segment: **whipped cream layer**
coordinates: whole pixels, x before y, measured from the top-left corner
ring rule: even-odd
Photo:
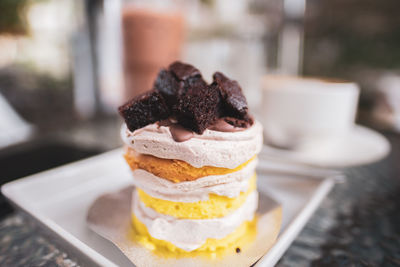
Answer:
[[[262,125],[256,120],[252,126],[242,131],[232,132],[223,132],[206,129],[201,135],[196,134],[189,140],[182,142],[176,142],[172,137],[170,130],[168,126],[160,126],[157,124],[152,124],[132,132],[123,124],[121,131],[122,138],[125,143],[136,151],[140,153],[152,155],[159,158],[170,159],[176,159],[184,161],[197,168],[205,166],[212,166],[232,169],[249,160],[261,150],[263,141],[262,136]]]
[[[178,183],[174,183],[168,180],[158,177],[151,173],[141,169],[133,170],[133,179],[135,186],[139,187],[149,195],[155,198],[163,199],[178,202],[190,202],[205,201],[209,199],[209,194],[214,194],[231,198],[237,197],[242,192],[246,192],[249,185],[249,180],[253,177],[257,163],[257,159],[254,159],[239,171],[223,175],[212,175],[203,177],[193,181],[187,181]]]
[[[184,219],[178,219],[167,215],[161,214],[145,206],[139,199],[136,190],[134,191],[132,210],[135,215],[147,228],[150,235],[154,238],[167,241],[186,251],[192,251],[202,246],[208,238],[221,239],[231,233],[244,222],[252,220],[258,205],[258,195],[257,191],[251,193],[241,207],[231,214],[221,218],[196,220]]]

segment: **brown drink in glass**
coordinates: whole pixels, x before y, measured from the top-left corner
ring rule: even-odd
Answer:
[[[160,10],[131,6],[128,4],[123,7],[122,14],[122,21],[124,44],[124,61],[125,83],[125,98],[127,99],[148,90],[153,86],[153,82],[160,68],[165,67],[175,60],[179,59],[184,36],[184,17],[180,12],[176,11]]]

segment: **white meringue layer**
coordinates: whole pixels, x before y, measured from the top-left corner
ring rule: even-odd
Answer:
[[[132,132],[123,124],[121,131],[122,138],[125,143],[139,153],[148,154],[161,158],[182,160],[197,168],[205,166],[211,166],[228,168],[232,169],[247,161],[261,150],[263,141],[262,134],[262,125],[257,121],[250,127],[242,131],[232,132],[225,132],[215,131],[207,129],[200,135],[196,134],[189,140],[182,142],[177,142],[173,140],[168,126],[160,126],[156,124],[152,124]]]
[[[146,226],[149,233],[154,238],[167,241],[186,251],[192,251],[202,246],[208,238],[221,239],[231,233],[244,222],[252,220],[258,205],[258,193],[255,191],[249,195],[243,205],[231,214],[222,218],[193,220],[191,219],[178,219],[174,217],[158,213],[152,209],[145,206],[139,199],[136,191],[134,192],[132,209],[136,217]]]

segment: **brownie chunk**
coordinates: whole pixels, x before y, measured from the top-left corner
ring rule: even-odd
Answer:
[[[228,123],[236,127],[246,128],[253,124],[253,119],[248,113],[248,108],[246,100],[238,83],[228,78],[223,74],[219,72],[214,73],[213,78],[213,82],[210,86],[204,81],[199,70],[191,65],[177,61],[173,63],[166,69],[162,69],[159,73],[154,83],[154,89],[136,97],[119,108],[119,112],[124,119],[129,130],[133,131],[155,122],[164,120],[168,118],[176,120],[178,124],[188,130],[201,134],[219,118],[223,118]]]
[[[173,74],[170,71],[163,69],[159,72],[154,84],[154,89],[155,89],[161,93],[170,107],[178,103],[178,96],[182,93],[179,91],[181,91],[183,87]]]
[[[219,92],[213,87],[199,81],[193,83],[188,87],[186,92],[179,98],[179,103],[176,107],[174,112],[179,124],[185,128],[193,131],[200,134],[218,119],[219,96]]]
[[[158,121],[166,119],[170,116],[170,111],[167,105],[163,96],[159,92],[155,90],[151,90],[135,97],[123,105],[118,108],[119,112],[124,119],[127,126],[130,131],[133,131],[140,128]]]
[[[169,70],[175,75],[178,80],[183,81],[184,81],[192,77],[201,77],[201,74],[199,70],[193,66],[189,64],[181,63],[183,62],[176,61],[169,66]]]
[[[174,116],[180,125],[187,129],[200,134],[216,120],[219,101],[219,93],[215,88],[211,88],[203,79],[200,71],[191,65],[178,62],[174,62],[169,66],[168,71],[175,77],[176,81],[179,85],[175,90],[175,102],[169,100],[170,107]]]
[[[206,85],[205,81],[202,78],[200,71],[191,65],[182,63],[178,61],[176,61],[169,66],[167,70],[163,69],[159,73],[154,84],[154,88],[160,92],[164,97],[169,107],[171,108],[177,104],[181,95],[186,92],[189,88],[194,86],[194,84],[200,83]]]
[[[237,81],[231,80],[223,74],[219,72],[215,72],[213,76],[213,86],[215,86],[219,92],[221,97],[221,112],[222,112],[221,116],[227,116],[236,118],[241,119],[246,119],[248,108],[246,99],[242,92],[242,90]]]
[[[175,76],[180,82],[180,87],[178,91],[178,98],[182,95],[187,93],[188,91],[193,90],[201,89],[207,87],[207,83],[204,81],[200,72],[198,69],[189,64],[185,64],[177,61],[170,65],[169,69]]]

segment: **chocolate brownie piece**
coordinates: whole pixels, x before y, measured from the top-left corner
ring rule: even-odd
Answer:
[[[223,74],[219,72],[215,72],[213,76],[213,86],[215,86],[219,92],[221,97],[221,104],[222,112],[221,116],[226,116],[233,117],[241,119],[246,119],[248,108],[246,99],[242,92],[241,88],[237,81],[231,80]]]
[[[180,95],[180,92],[183,87],[180,83],[172,73],[173,72],[163,69],[159,72],[154,84],[154,88],[160,92],[164,97],[167,103],[170,107],[174,105],[178,102],[178,95]]]
[[[154,84],[154,88],[159,91],[163,95],[167,102],[168,106],[172,107],[177,104],[180,96],[196,83],[201,83],[206,84],[202,78],[200,71],[191,65],[176,61],[169,66],[167,70],[163,69],[159,73]]]
[[[130,131],[133,131],[155,122],[166,119],[170,116],[170,112],[168,107],[163,97],[159,92],[155,90],[151,90],[135,97],[134,98],[118,108],[119,112],[124,119],[127,126]]]
[[[185,128],[193,131],[201,135],[211,124],[215,122],[218,116],[219,96],[219,92],[213,87],[198,81],[193,83],[188,87],[186,92],[180,97],[179,102],[175,109],[175,115],[179,124]]]
[[[227,122],[236,127],[247,127],[253,123],[253,119],[247,113],[248,108],[246,100],[239,85],[236,81],[231,80],[221,73],[217,71],[213,76],[214,82],[210,87],[203,79],[200,71],[191,65],[178,62],[174,62],[166,69],[162,69],[159,73],[154,85],[154,89],[136,97],[119,108],[119,112],[123,117],[128,127],[132,131],[141,128],[149,124],[169,118],[173,118],[177,120],[178,124],[189,130],[193,131],[200,134],[211,125],[219,118],[223,117]]]
[[[183,62],[176,61],[169,66],[169,69],[176,77],[178,79],[181,81],[184,81],[192,77],[201,77],[201,74],[199,70],[193,66],[189,64],[181,63]]]
[[[194,88],[198,88],[199,89],[207,87],[207,83],[204,81],[200,72],[198,69],[189,64],[185,64],[178,61],[173,63],[169,66],[169,69],[175,76],[180,82],[180,87],[178,93],[178,97],[185,93]]]

